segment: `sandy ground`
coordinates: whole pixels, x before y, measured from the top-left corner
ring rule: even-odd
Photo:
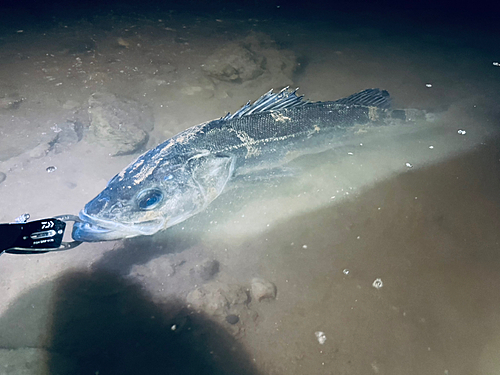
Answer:
[[[493,65],[497,56],[443,30],[414,30],[395,25],[379,28],[351,23],[306,22],[211,16],[199,17],[170,13],[161,17],[108,15],[41,28],[27,28],[2,35],[0,49],[0,105],[0,169],[7,177],[0,184],[0,222],[9,222],[28,211],[33,219],[77,212],[104,187],[107,181],[138,155],[110,156],[109,150],[87,137],[60,153],[37,153],[32,150],[53,137],[56,126],[68,120],[84,120],[88,97],[99,90],[130,98],[152,109],[156,123],[147,146],[152,146],[188,127],[224,115],[273,87],[296,86],[311,100],[333,100],[373,86],[390,91],[396,108],[420,108],[434,114],[435,120],[412,127],[383,128],[359,134],[330,151],[293,161],[291,166],[300,172],[298,177],[241,186],[226,193],[205,212],[156,236],[115,242],[86,244],[67,252],[38,255],[1,255],[0,262],[0,374],[124,374],[128,373],[211,374],[425,374],[490,374],[498,371],[500,342],[499,251],[500,196],[499,142],[497,136],[500,67]],[[300,65],[292,76],[258,78],[241,83],[216,81],[207,76],[201,67],[217,47],[245,38],[251,31],[264,33],[282,48],[294,53]],[[229,294],[248,289],[256,276],[272,282],[277,288],[277,299],[232,304],[228,310],[197,313],[187,301],[194,289]],[[216,259],[220,270],[212,277],[205,277],[199,267]],[[240,317],[234,326],[224,318],[231,313]],[[47,173],[48,166],[57,166],[56,172]],[[317,340],[321,331],[327,341]],[[372,286],[380,278],[381,288]]]

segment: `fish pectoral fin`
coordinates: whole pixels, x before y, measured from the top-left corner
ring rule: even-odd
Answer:
[[[221,194],[227,183],[232,176],[234,169],[235,159],[233,156],[208,154],[190,160],[193,179],[197,182],[198,186],[203,190],[208,202],[207,203],[211,201]]]

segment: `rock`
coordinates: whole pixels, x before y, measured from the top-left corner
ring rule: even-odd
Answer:
[[[188,294],[187,301],[194,309],[205,313],[209,315],[216,316],[227,315],[230,309],[236,305],[245,305],[248,301],[248,296],[243,288],[239,286],[220,283],[212,283],[196,289]]]
[[[1,172],[0,173],[0,183],[4,182],[5,181],[7,176],[6,175],[5,173]]]
[[[275,299],[277,291],[276,286],[272,283],[263,279],[259,278],[253,278],[251,284],[251,293],[252,299],[260,302],[265,299]]]
[[[196,266],[190,270],[191,274],[192,274],[204,281],[207,281],[213,278],[219,271],[220,265],[218,261],[216,260],[207,259],[200,264]]]
[[[78,122],[65,122],[57,126],[59,130],[57,136],[52,145],[53,149],[56,154],[67,150],[73,145],[77,143],[82,139],[83,135],[83,125]]]
[[[138,151],[145,146],[148,140],[148,135],[147,131],[151,131],[154,126],[152,114],[149,108],[145,107],[134,101],[116,97],[115,95],[106,93],[94,93],[89,100],[89,106],[90,128],[91,132],[98,142],[108,148],[113,156],[130,154]]]
[[[187,302],[192,305],[195,310],[204,312],[209,315],[223,315],[229,307],[229,303],[224,295],[221,291],[209,291],[199,288],[198,288],[188,294],[187,298]]]
[[[249,46],[250,49],[263,56],[264,56],[266,63],[265,70],[272,75],[279,75],[281,74],[289,78],[291,78],[298,65],[297,59],[293,51],[280,48],[276,42],[267,34],[259,32],[254,32],[245,38],[244,43]]]
[[[259,80],[268,82],[268,86],[278,85],[279,86],[287,85],[292,83],[292,75],[298,65],[295,54],[291,51],[279,48],[277,44],[267,35],[263,33],[253,33],[244,39],[238,42],[231,42],[216,50],[206,61],[202,68],[209,76],[217,80],[242,83],[246,81]]]
[[[231,314],[229,315],[227,315],[225,319],[228,323],[233,325],[239,322],[239,317],[237,315]]]
[[[233,81],[242,82],[251,80],[263,74],[264,70],[265,60],[263,56],[255,53],[245,46],[238,43],[230,43],[216,51],[209,58],[203,66],[204,71],[214,78],[223,81]]]
[[[37,146],[31,150],[30,150],[28,154],[30,158],[33,158],[38,159],[44,157],[50,151],[51,147],[52,147],[50,143],[42,143]]]

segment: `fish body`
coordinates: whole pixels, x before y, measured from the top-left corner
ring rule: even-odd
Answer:
[[[218,197],[235,177],[249,175],[278,168],[301,155],[320,152],[333,147],[345,133],[367,126],[384,125],[409,121],[417,112],[390,109],[390,96],[385,90],[369,89],[337,101],[325,102],[309,102],[286,89],[276,94],[269,92],[252,104],[248,104],[233,114],[189,128],[145,153],[109,181],[105,189],[85,206],[79,215],[81,222],[74,225],[72,236],[77,241],[94,241],[113,240],[144,235],[150,235],[179,223],[203,210]]]

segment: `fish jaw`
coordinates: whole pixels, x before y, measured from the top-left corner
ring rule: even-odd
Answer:
[[[75,241],[90,242],[108,241],[129,238],[144,235],[152,235],[164,228],[165,224],[165,220],[154,220],[149,222],[138,224],[131,224],[129,225],[101,219],[95,217],[87,214],[82,210],[79,214],[80,222],[76,222],[73,227],[72,236]]]

